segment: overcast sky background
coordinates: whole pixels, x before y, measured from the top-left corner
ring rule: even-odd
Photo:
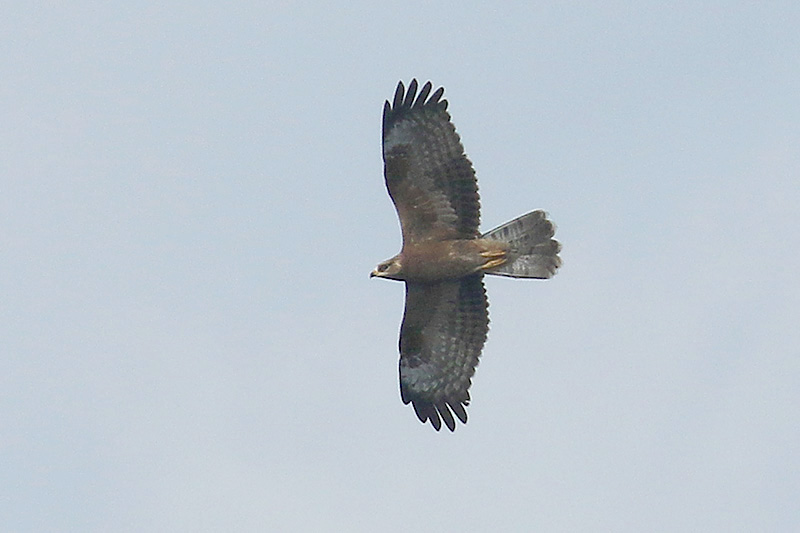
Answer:
[[[798,531],[800,523],[800,6],[789,2],[579,3],[352,3],[235,2],[18,3],[3,10],[0,50],[0,518],[1,531],[721,531]],[[437,434],[399,400],[396,340],[403,308],[403,284],[367,278],[373,266],[400,249],[399,225],[382,181],[380,110],[398,82],[413,77],[445,87],[451,114],[478,174],[485,231],[534,208],[545,208],[557,224],[564,266],[550,282],[487,279],[492,328],[473,384],[469,424]]]

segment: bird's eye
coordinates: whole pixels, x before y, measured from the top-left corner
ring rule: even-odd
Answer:
[[[382,264],[378,266],[378,270],[379,272],[383,272],[387,270],[388,268],[388,264]]]

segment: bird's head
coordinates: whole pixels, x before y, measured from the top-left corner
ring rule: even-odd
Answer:
[[[371,272],[370,277],[377,277],[396,280],[403,280],[402,273],[402,265],[399,256],[396,256],[381,263]]]

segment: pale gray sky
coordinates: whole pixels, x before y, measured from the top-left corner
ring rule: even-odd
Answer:
[[[800,531],[800,122],[800,6],[787,2],[587,3],[352,3],[350,8],[326,3],[19,3],[3,10],[0,46],[0,151],[0,531]],[[545,208],[557,224],[565,266],[551,282],[487,279],[492,327],[473,386],[469,423],[452,434],[424,427],[400,400],[397,381],[397,338],[403,303],[402,284],[367,279],[374,264],[398,252],[400,229],[381,177],[380,120],[383,101],[412,76],[445,87],[453,119],[479,175],[485,230],[535,208]]]

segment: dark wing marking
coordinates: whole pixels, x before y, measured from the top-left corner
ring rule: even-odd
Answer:
[[[402,399],[405,404],[412,403],[418,417],[424,424],[428,419],[437,431],[441,428],[441,419],[452,432],[456,428],[453,414],[465,424],[467,420],[466,407],[470,398],[468,390],[488,332],[488,304],[481,274],[433,284],[406,283],[406,303],[400,338],[400,386]]]
[[[467,239],[479,236],[479,198],[474,170],[466,155],[447,111],[447,101],[441,99],[445,89],[439,88],[431,95],[432,84],[428,81],[417,96],[417,81],[413,79],[406,91],[402,82],[398,84],[392,104],[385,102],[383,114],[383,151],[385,179],[388,191],[395,205],[402,228],[404,242],[452,239]]]

